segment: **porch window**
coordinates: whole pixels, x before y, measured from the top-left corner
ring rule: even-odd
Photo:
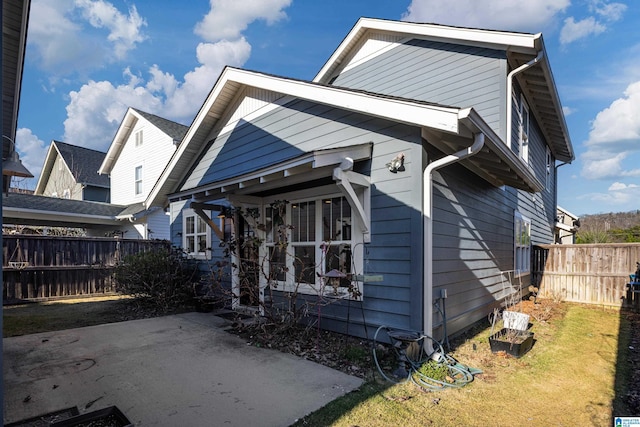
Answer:
[[[191,209],[186,209],[183,214],[183,248],[187,254],[196,258],[206,258],[211,244],[207,225],[205,221],[201,218]]]
[[[514,268],[516,275],[527,274],[530,272],[531,253],[531,221],[527,218],[516,211],[514,219],[514,264]]]
[[[333,291],[333,287],[323,279],[324,274],[334,269],[346,274],[348,278],[340,279],[339,286],[345,288],[351,285],[351,275],[357,271],[352,254],[354,243],[352,228],[352,212],[348,202],[342,195],[308,200],[301,200],[289,203],[283,208],[266,207],[266,243],[269,259],[270,279],[277,283],[277,288],[283,290],[293,290],[294,285],[301,293],[317,294],[324,288],[325,293]]]

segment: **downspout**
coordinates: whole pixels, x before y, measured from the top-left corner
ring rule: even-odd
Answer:
[[[423,333],[432,337],[433,319],[433,247],[433,186],[432,173],[441,168],[460,161],[476,154],[483,148],[485,139],[484,133],[479,133],[474,135],[474,140],[472,145],[451,155],[446,156],[427,165],[423,174],[423,189],[424,193],[423,202],[423,226],[425,235],[423,273]],[[427,347],[427,352],[431,353],[432,349]],[[431,341],[426,346],[431,346]]]
[[[536,64],[544,57],[544,51],[540,50],[535,58],[508,73],[507,79],[506,108],[507,106],[506,116],[507,124],[506,122],[507,136],[506,134],[507,147],[512,148],[512,107],[513,109],[512,101],[513,81],[513,77],[517,74],[522,72]]]

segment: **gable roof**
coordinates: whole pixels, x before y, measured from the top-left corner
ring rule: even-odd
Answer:
[[[178,143],[182,140],[188,129],[188,126],[183,125],[179,123],[172,121],[150,113],[144,112],[138,109],[131,109],[136,112],[146,119],[152,124],[169,136],[177,143]]]
[[[43,194],[58,156],[62,158],[68,170],[74,177],[77,183],[87,185],[104,188],[110,188],[110,180],[108,176],[98,174],[97,172],[105,157],[105,153],[100,151],[53,140],[50,145],[46,155],[42,170],[35,189],[35,194]]]
[[[145,120],[160,130],[172,139],[175,143],[179,143],[183,138],[189,127],[150,113],[147,113],[140,110],[129,107],[118,129],[102,163],[98,170],[98,174],[109,174],[111,171],[124,146],[130,135],[130,133],[138,120]]]
[[[414,38],[481,47],[505,51],[511,70],[515,69],[535,59],[541,51],[542,56],[535,66],[531,67],[516,75],[521,87],[532,107],[532,111],[541,127],[549,143],[554,156],[560,161],[571,162],[575,156],[563,112],[562,107],[548,60],[542,34],[533,34],[468,28],[367,18],[361,18],[334,52],[312,81],[328,84],[340,71],[368,38],[381,33],[398,42]]]
[[[438,147],[447,154],[453,152],[450,148],[467,141],[471,133],[481,131],[487,135],[485,148],[493,157],[490,162],[495,168],[494,172],[487,172],[483,176],[497,185],[505,184],[533,191],[540,191],[542,186],[533,173],[497,136],[473,109],[463,109],[337,87],[317,83],[291,79],[230,67],[226,67],[196,116],[182,143],[173,155],[164,171],[150,192],[145,202],[146,207],[166,205],[167,195],[176,191],[179,184],[190,170],[209,140],[211,132],[245,87],[253,87],[270,91],[294,98],[304,99],[319,103],[428,129],[440,136],[448,134],[447,143]],[[465,163],[482,161],[482,156]],[[479,165],[474,170],[483,170],[483,166]]]

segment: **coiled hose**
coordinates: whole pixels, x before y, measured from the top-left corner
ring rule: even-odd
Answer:
[[[416,332],[404,331],[381,326],[376,331],[373,341],[373,356],[376,367],[381,376],[386,380],[393,383],[400,383],[411,381],[420,387],[432,390],[441,390],[447,388],[458,388],[464,386],[473,380],[474,375],[481,373],[482,371],[461,364],[445,352],[440,342],[427,335]],[[391,349],[397,360],[398,366],[393,373],[385,373],[378,356],[377,352],[381,346],[386,349],[383,344],[379,342],[379,335],[381,331],[385,332],[391,345]],[[433,353],[427,354],[426,340],[430,340],[433,345]],[[429,371],[438,373],[437,378],[430,376]],[[412,346],[413,356],[407,350]]]

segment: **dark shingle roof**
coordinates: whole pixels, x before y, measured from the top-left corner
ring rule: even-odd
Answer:
[[[159,129],[171,137],[176,141],[181,142],[185,135],[189,127],[181,124],[158,116],[150,113],[144,112],[140,110],[134,108],[132,109],[141,115]]]
[[[110,217],[114,218],[127,207],[125,206],[99,202],[65,199],[38,195],[15,193],[11,193],[1,199],[3,207],[8,207],[20,209],[55,212],[62,214],[60,215],[69,214],[99,216]]]
[[[76,179],[78,183],[108,188],[110,187],[110,180],[108,175],[100,175],[97,173],[105,157],[106,153],[95,150],[58,141],[53,141],[64,160],[73,173],[77,174]]]

